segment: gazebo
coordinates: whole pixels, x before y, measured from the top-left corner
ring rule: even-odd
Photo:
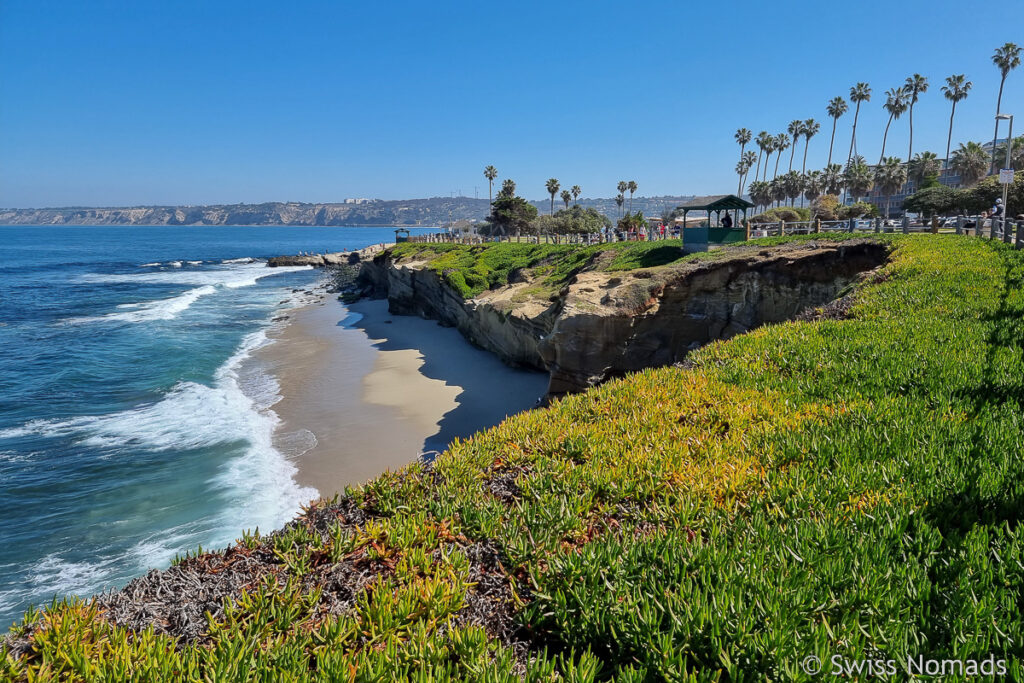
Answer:
[[[715,212],[718,225],[720,228],[721,212],[726,211],[742,211],[744,221],[748,209],[754,208],[754,204],[735,195],[717,195],[698,197],[678,206],[677,210],[682,210],[684,226],[688,211],[707,211],[710,229],[711,226],[711,212]],[[734,221],[734,228],[739,228],[738,221]]]
[[[395,243],[403,243],[409,241],[410,231],[407,229],[403,228],[395,229]]]

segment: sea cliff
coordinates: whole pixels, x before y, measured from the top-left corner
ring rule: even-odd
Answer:
[[[579,391],[624,373],[681,362],[689,352],[714,340],[727,339],[765,324],[790,320],[807,310],[826,305],[861,276],[886,261],[887,248],[872,240],[826,241],[731,249],[724,255],[696,255],[685,258],[677,246],[679,262],[621,272],[602,268],[608,256],[598,248],[554,291],[540,282],[556,256],[509,272],[508,283],[467,298],[446,280],[446,269],[431,267],[438,252],[414,248],[389,249],[362,263],[359,279],[365,294],[388,299],[391,313],[418,315],[458,328],[469,341],[499,355],[506,363],[543,369],[550,372],[549,397]]]

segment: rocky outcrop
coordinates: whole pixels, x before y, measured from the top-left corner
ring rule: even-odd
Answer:
[[[550,371],[549,396],[578,391],[623,373],[679,362],[692,350],[714,340],[727,339],[765,324],[790,320],[807,310],[828,304],[865,272],[883,264],[888,254],[885,245],[869,240],[789,244],[770,248],[742,247],[711,253],[701,259],[661,267],[620,272],[582,271],[552,301],[530,298],[531,282],[527,279],[465,301],[422,261],[394,261],[389,251],[363,263],[360,278],[366,290],[388,299],[391,313],[420,315],[458,328],[468,340],[495,353],[508,363],[539,368]]]

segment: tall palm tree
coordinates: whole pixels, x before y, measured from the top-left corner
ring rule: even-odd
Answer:
[[[1009,73],[1021,64],[1021,48],[1015,44],[1008,42],[996,50],[992,57],[992,61],[1000,70],[1001,78],[997,101],[996,115],[1001,114],[1001,102],[1005,81]],[[993,158],[990,172],[994,173],[996,166],[995,149],[998,136],[999,121],[998,117],[995,121],[995,127],[992,146]]]
[[[930,151],[926,151],[917,154],[908,164],[907,173],[907,177],[914,182],[917,189],[921,189],[924,182],[929,176],[937,176],[942,166],[936,154]]]
[[[869,166],[864,162],[862,157],[855,155],[851,160],[844,171],[844,181],[848,190],[856,202],[870,191],[873,185],[873,175]]]
[[[785,184],[782,177],[777,177],[770,181],[769,185],[772,202],[776,202],[780,205],[787,197]]]
[[[738,194],[742,193],[742,189],[746,182],[750,170],[758,160],[758,156],[751,149],[745,152],[741,161],[744,165],[744,172],[740,180],[740,186],[738,192]]]
[[[856,132],[857,124],[859,116],[859,109],[862,102],[870,101],[871,93],[871,89],[868,83],[862,82],[858,82],[856,85],[850,88],[850,101],[856,105],[851,137],[851,143],[848,155],[848,162],[853,156],[855,148]]]
[[[838,164],[828,164],[822,172],[821,180],[822,184],[822,189],[828,194],[837,195],[842,191],[844,183],[844,179],[841,166]]]
[[[886,196],[886,204],[885,217],[889,219],[890,211],[891,196],[897,192],[907,180],[907,169],[898,157],[888,157],[874,169],[874,182]]]
[[[505,179],[503,182],[501,191],[499,192],[499,196],[504,195],[508,197],[512,197],[515,196],[516,188],[516,183],[511,179]]]
[[[489,202],[493,204],[493,182],[496,178],[498,174],[496,168],[492,165],[488,165],[484,170],[484,175],[489,183]]]
[[[615,201],[619,209],[620,214],[621,216],[622,208],[625,202],[625,197],[623,193],[619,191],[619,194],[615,197]]]
[[[560,184],[558,180],[554,178],[550,178],[546,183],[546,188],[551,198],[551,210],[550,212],[553,216],[553,206],[554,198],[556,194],[560,188]]]
[[[947,76],[946,83],[941,89],[945,98],[951,102],[952,104],[947,143],[945,162],[948,166],[950,152],[952,131],[956,105],[967,97],[969,92],[973,85],[972,81],[967,81],[964,74]]]
[[[806,160],[809,144],[809,140],[817,134],[820,130],[820,125],[812,118],[804,121],[802,132],[805,139],[805,147],[801,170],[802,174],[806,172]]]
[[[742,159],[745,149],[746,144],[750,142],[752,138],[752,134],[750,130],[744,127],[737,130],[733,137],[740,146],[740,158]]]
[[[830,100],[826,108],[827,113],[833,120],[833,125],[831,138],[827,165],[831,164],[832,153],[837,122],[840,117],[848,111],[848,105],[840,95]]]
[[[802,199],[805,199],[812,204],[814,200],[821,195],[823,189],[822,176],[821,171],[813,170],[804,175],[804,191]]]
[[[884,155],[889,128],[893,120],[898,118],[907,110],[907,95],[906,90],[902,87],[892,88],[886,91],[886,101],[883,107],[889,114],[889,118],[885,130],[883,138],[882,150],[879,163],[885,158]]]
[[[617,185],[617,189],[620,195],[624,197],[625,193],[628,189],[628,182],[624,181],[619,181]],[[620,215],[621,213],[622,204],[619,204],[620,210]]]
[[[781,156],[782,151],[790,147],[791,142],[789,136],[785,133],[779,133],[775,138],[773,147],[778,153],[773,174],[773,181],[777,176],[778,170],[778,166]]]
[[[755,182],[759,179],[760,175],[761,157],[766,152],[771,136],[765,131],[761,131],[756,138],[755,142],[759,148],[757,164],[755,172]]]
[[[791,148],[791,155],[787,172],[792,170],[792,165],[797,144],[798,139],[803,133],[803,120],[792,120],[788,126],[787,130],[793,141]]]
[[[908,153],[908,159],[913,158],[912,147],[913,149],[913,108],[918,100],[919,95],[927,91],[929,86],[927,78],[917,73],[906,79],[904,86],[907,96],[909,115],[909,125],[910,133]]]
[[[569,204],[572,200],[572,193],[568,190],[561,190],[560,197],[562,200],[566,209],[568,210]]]
[[[973,185],[986,175],[989,165],[989,155],[978,142],[969,142],[965,144],[961,143],[959,147],[953,154],[951,166],[961,177],[961,185],[969,187]]]
[[[629,193],[629,210],[632,214],[632,201],[634,193],[637,191],[638,187],[636,181],[631,180],[627,182],[627,186]]]
[[[579,185],[573,185],[570,191],[573,198],[574,204],[578,204],[578,197],[581,195],[582,191]]]

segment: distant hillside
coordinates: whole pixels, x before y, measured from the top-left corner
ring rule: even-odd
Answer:
[[[288,225],[311,226],[356,226],[389,225],[430,226],[461,220],[483,220],[488,213],[488,199],[434,197],[423,199],[395,200],[372,200],[361,203],[320,203],[272,202],[260,204],[243,204],[190,206],[108,207],[74,207],[31,209],[0,209],[0,225]],[[634,197],[632,209],[643,211],[646,216],[659,216],[664,210],[673,208],[691,196]],[[620,212],[613,199],[580,199],[579,205],[595,208],[612,218]],[[549,201],[533,201],[542,213],[550,209]],[[556,201],[556,210],[564,205]]]

